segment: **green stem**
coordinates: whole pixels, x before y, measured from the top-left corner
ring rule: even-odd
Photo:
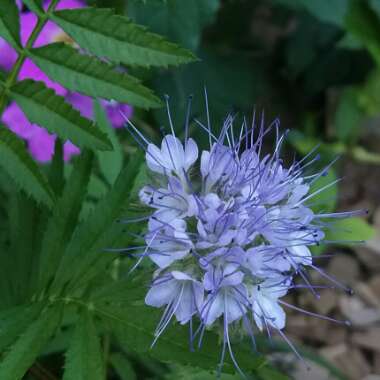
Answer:
[[[28,50],[32,48],[34,43],[38,37],[43,28],[47,22],[49,18],[48,17],[51,11],[53,11],[59,0],[52,0],[50,4],[46,13],[42,15],[38,16],[38,21],[29,38],[24,48],[20,49],[19,53],[18,58],[11,71],[3,87],[0,97],[0,115],[2,115],[4,109],[6,104],[7,94],[8,90],[13,86],[16,81],[23,64],[28,55]]]

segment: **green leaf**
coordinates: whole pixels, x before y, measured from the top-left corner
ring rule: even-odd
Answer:
[[[0,365],[0,379],[21,380],[24,375],[41,351],[58,326],[61,319],[61,308],[55,307],[51,307],[45,309],[35,321],[27,327],[25,331],[9,349],[9,350],[2,358]]]
[[[38,15],[43,15],[44,13],[44,11],[42,5],[42,0],[22,0],[25,5],[32,11]]]
[[[193,51],[197,49],[200,43],[203,29],[206,25],[211,23],[214,19],[220,4],[220,0],[208,0],[210,1],[196,0],[191,1],[185,0],[168,0],[163,3],[161,0],[154,0],[147,2],[143,2],[139,0],[128,1],[128,16],[136,22],[146,26],[153,31],[168,38]]]
[[[48,285],[49,280],[54,275],[67,244],[72,235],[78,220],[84,198],[87,192],[87,187],[92,169],[93,159],[93,153],[86,151],[81,154],[75,162],[71,175],[66,185],[62,195],[54,209],[53,214],[49,220],[43,238],[40,256],[39,273],[39,289],[41,290]]]
[[[119,353],[115,353],[110,356],[110,362],[113,367],[120,378],[122,380],[137,380],[137,376],[129,360],[123,355]]]
[[[37,261],[38,244],[40,240],[40,236],[38,229],[39,223],[43,216],[45,210],[41,210],[33,199],[27,198],[23,193],[17,192],[10,197],[9,202],[10,241],[11,261],[8,261],[8,266],[3,268],[5,276],[11,274],[8,281],[11,283],[13,296],[12,296],[14,304],[18,304],[28,302],[35,289],[33,282],[36,274],[35,266]]]
[[[49,172],[48,176],[49,182],[54,191],[57,196],[61,196],[64,186],[65,179],[64,178],[64,159],[63,144],[61,139],[56,139],[54,146],[54,153],[51,165],[50,164]]]
[[[64,376],[63,374],[63,380],[85,380],[89,379],[94,380],[104,380],[105,376],[105,371],[100,341],[92,318],[88,312],[83,311],[79,321],[77,324],[66,355]]]
[[[26,151],[25,144],[10,131],[6,128],[0,125],[0,165],[5,170],[18,186],[37,201],[43,203],[49,207],[52,207],[55,196],[46,178],[42,173],[35,162]]]
[[[24,330],[36,319],[40,312],[42,308],[42,304],[34,304],[32,305],[23,305],[14,307],[0,312],[0,353],[3,353],[6,348],[15,341]]]
[[[98,151],[97,154],[100,169],[103,175],[107,180],[110,185],[113,185],[118,175],[122,169],[123,163],[123,149],[116,134],[115,130],[110,123],[108,119],[104,109],[100,105],[99,101],[94,101],[94,113],[96,122],[99,127],[108,137],[112,144],[115,149],[111,152],[102,152]]]
[[[291,378],[275,369],[267,366],[263,366],[258,372],[258,378],[261,380],[291,380]]]
[[[87,147],[91,149],[109,150],[112,149],[112,145],[105,134],[97,129],[97,127],[89,120],[82,117],[79,112],[66,102],[63,97],[56,95],[54,91],[47,88],[43,83],[28,79],[20,82],[13,86],[10,90],[10,95],[22,109],[30,121],[46,128],[49,132],[54,133],[64,140],[69,140],[74,144],[80,147]]]
[[[363,118],[363,113],[360,108],[358,102],[358,93],[357,89],[353,88],[346,88],[340,97],[338,106],[335,115],[335,121],[334,126],[339,140],[347,144],[351,144],[355,143],[359,133],[360,122]]]
[[[123,304],[127,305],[144,298],[148,284],[151,280],[151,275],[150,271],[146,271],[143,275],[137,276],[136,273],[125,278],[114,281],[110,281],[105,285],[103,285],[91,293],[90,298],[91,302],[99,304],[102,303],[110,303]]]
[[[365,83],[359,87],[358,96],[358,101],[360,106],[367,115],[373,116],[377,116],[379,112],[380,102],[380,69],[376,69],[371,71],[366,79]]]
[[[368,4],[367,0],[350,0],[349,11],[345,19],[346,28],[365,45],[379,66],[380,64],[380,20],[376,13]]]
[[[107,57],[116,62],[121,62],[132,65],[151,66],[159,66],[176,65],[196,60],[194,54],[187,50],[167,41],[160,36],[149,32],[144,28],[131,22],[128,18],[114,14],[113,10],[105,9],[84,8],[80,9],[57,11],[53,13],[52,19],[81,46],[96,55],[102,57]]]
[[[54,43],[30,50],[29,54],[34,62],[53,80],[59,82],[65,87],[72,91],[76,91],[93,97],[97,97],[114,100],[119,102],[126,103],[143,108],[147,108],[160,106],[161,102],[156,96],[154,96],[152,91],[142,85],[136,78],[121,72],[114,70],[112,66],[93,57],[80,54],[77,50],[63,43]]]
[[[199,367],[205,369],[215,369],[220,360],[220,350],[219,337],[211,332],[206,332],[201,348],[191,352],[189,348],[189,332],[187,327],[182,326],[168,327],[166,331],[161,335],[153,349],[150,348],[154,338],[154,332],[157,324],[160,318],[160,312],[146,307],[136,306],[123,307],[109,306],[102,309],[95,306],[95,311],[104,319],[110,322],[117,338],[122,345],[137,352],[146,353],[159,360],[164,362],[173,363],[187,364]],[[240,366],[246,371],[255,371],[263,364],[264,358],[255,354],[243,344],[236,344],[234,353]],[[223,368],[226,372],[233,373],[235,369],[231,361],[227,357]]]
[[[330,168],[326,175],[319,177],[312,185],[309,191],[309,194],[316,192],[324,187],[328,186],[326,189],[317,194],[311,198],[310,202],[316,204],[312,208],[314,212],[320,212],[327,213],[335,211],[337,203],[338,195],[338,187],[337,183],[331,186],[329,185],[338,179],[335,170],[332,168]]]
[[[368,240],[375,236],[375,231],[374,227],[370,225],[367,221],[361,218],[357,217],[353,217],[351,218],[337,220],[333,225],[331,230],[326,235],[326,239],[330,240],[334,240],[342,241],[342,245],[344,245],[344,240],[353,241]]]
[[[142,159],[141,154],[136,154],[125,168],[119,175],[114,186],[105,197],[101,200],[85,222],[80,225],[75,232],[66,250],[58,272],[53,290],[59,291],[67,282],[74,284],[80,280],[83,282],[87,275],[95,269],[94,262],[103,258],[108,260],[111,256],[109,252],[104,252],[104,249],[111,247],[115,239],[120,237],[121,231],[120,227],[115,222],[117,218],[121,216],[125,209],[129,204],[131,187],[138,172]]]
[[[0,0],[0,36],[10,43],[16,50],[21,46],[19,34],[20,30],[18,10],[15,0]]]
[[[225,55],[219,55],[214,52],[203,50],[198,53],[202,61],[169,71],[155,77],[153,83],[153,87],[157,93],[170,94],[170,103],[173,122],[177,132],[183,132],[184,119],[189,95],[194,94],[192,106],[192,115],[205,115],[204,85],[207,86],[210,108],[210,117],[214,133],[218,134],[218,129],[222,124],[227,112],[231,110],[231,105],[250,114],[252,110],[252,99],[258,99],[263,93],[268,94],[272,92],[268,74],[259,61],[252,60],[250,56],[240,53],[236,53]],[[167,125],[167,115],[165,109],[158,109],[153,112],[161,125]],[[199,128],[195,128],[200,137],[200,141],[204,141],[204,132]],[[219,83],[223,83],[223,91],[220,91]],[[200,120],[205,123],[205,118],[201,116]]]
[[[223,380],[237,380],[241,379],[241,375],[222,374],[219,377],[216,371],[208,371],[195,367],[187,366],[183,366],[176,364],[170,366],[171,368],[170,373],[165,376],[165,380],[216,380],[214,379]]]
[[[321,1],[299,0],[275,0],[275,3],[279,4],[298,10],[305,10],[321,21],[341,26],[344,24],[344,18],[347,11],[348,5],[348,0],[339,0]]]

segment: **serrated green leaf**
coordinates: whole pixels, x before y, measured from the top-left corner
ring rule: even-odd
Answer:
[[[32,305],[23,305],[14,307],[0,312],[0,353],[3,353],[6,348],[15,341],[19,336],[36,318],[39,314],[42,308],[42,304],[34,304]]]
[[[124,16],[115,15],[113,11],[108,9],[82,8],[83,9],[65,10],[54,12],[52,18],[56,23],[80,45],[94,54],[101,57],[107,57],[116,62],[121,62],[132,65],[151,66],[161,66],[176,65],[196,60],[194,54],[187,50],[167,41],[160,36],[149,32],[144,28],[131,22],[129,19]]]
[[[19,24],[19,18],[18,11],[15,0],[0,0],[0,36],[10,43],[16,50],[21,46],[19,34],[20,25]]]
[[[122,345],[137,352],[146,353],[161,361],[171,363],[177,363],[196,366],[205,369],[215,369],[220,360],[220,346],[218,336],[210,332],[206,332],[201,348],[191,352],[189,348],[189,330],[183,326],[176,326],[168,327],[166,331],[161,335],[153,349],[150,348],[153,341],[155,328],[160,318],[160,312],[151,308],[138,306],[120,307],[112,306],[108,306],[103,309],[95,306],[95,312],[98,312],[100,317],[107,320],[112,323],[115,335]],[[234,353],[239,364],[246,371],[255,371],[265,362],[264,358],[248,350],[246,346],[237,344]],[[232,373],[236,370],[230,359],[226,358],[225,364],[223,368],[227,373]]]
[[[61,196],[64,186],[65,179],[64,178],[64,158],[63,145],[61,139],[56,139],[54,147],[54,153],[52,161],[49,170],[48,176],[49,182],[52,188],[56,195],[57,196]]]
[[[112,66],[93,57],[81,54],[77,50],[63,43],[54,43],[38,48],[32,49],[29,53],[32,59],[51,79],[60,83],[65,87],[72,91],[76,91],[93,97],[97,97],[114,100],[119,102],[126,103],[139,107],[146,108],[156,107],[160,106],[161,102],[153,93],[152,91],[145,87],[135,78],[125,73],[114,70]]]
[[[114,186],[104,198],[99,203],[87,219],[76,230],[66,250],[57,275],[53,291],[59,291],[64,284],[69,281],[74,285],[78,280],[82,280],[94,270],[94,261],[100,260],[104,258],[108,260],[111,256],[109,252],[105,252],[104,249],[111,247],[115,239],[119,237],[120,233],[120,226],[115,225],[115,220],[120,217],[129,203],[130,197],[130,190],[133,185],[133,182],[138,172],[142,159],[141,154],[136,154],[125,168],[119,175]]]
[[[48,285],[49,279],[53,277],[68,242],[72,235],[78,220],[84,198],[87,192],[87,187],[92,169],[93,155],[90,151],[84,151],[81,155],[75,162],[71,175],[66,185],[62,195],[53,211],[53,215],[49,220],[44,235],[41,249],[39,269],[39,289],[41,290]]]
[[[123,355],[119,353],[115,353],[110,356],[110,362],[112,366],[120,378],[122,380],[137,380],[137,376],[129,360]]]
[[[63,97],[56,95],[54,91],[48,88],[43,83],[28,79],[19,82],[10,89],[10,95],[22,109],[30,121],[46,128],[49,132],[54,133],[64,140],[69,140],[76,145],[80,147],[87,147],[91,149],[109,150],[112,149],[112,145],[105,134],[97,129],[93,122],[81,116],[79,112],[66,102]]]
[[[369,5],[367,1],[361,0],[350,0],[348,12],[345,19],[345,23],[347,30],[361,41],[372,55],[377,64],[380,65],[380,20],[376,13]]]
[[[65,369],[63,377],[63,380],[85,380],[89,379],[94,380],[104,380],[105,376],[105,371],[102,354],[101,346],[93,320],[89,313],[84,311],[81,316],[79,321],[77,324],[66,355],[65,364]]]
[[[15,182],[18,186],[37,201],[43,203],[49,207],[52,207],[55,196],[46,178],[42,173],[35,162],[26,151],[25,144],[6,128],[0,125],[0,164],[3,168]]]
[[[41,1],[43,0],[22,0],[25,5],[32,11],[38,15],[42,15],[44,12]]]
[[[94,113],[97,124],[102,131],[107,134],[108,137],[114,146],[114,150],[111,152],[97,152],[97,155],[100,169],[103,175],[107,180],[110,185],[113,185],[118,175],[122,169],[123,163],[123,150],[121,145],[116,134],[115,129],[111,125],[104,110],[98,101],[94,101]]]
[[[61,318],[61,308],[55,307],[51,307],[45,309],[40,315],[38,319],[28,326],[21,336],[17,340],[9,349],[9,350],[2,358],[0,365],[0,379],[21,380],[24,375],[41,351],[48,340],[53,334],[58,326]]]
[[[11,229],[10,232],[10,244],[11,260],[8,260],[8,266],[1,269],[5,270],[4,275],[8,275],[12,288],[13,300],[14,304],[18,304],[28,302],[31,294],[35,289],[33,286],[34,275],[36,274],[35,268],[38,249],[38,245],[40,238],[38,227],[45,210],[41,210],[33,199],[28,198],[22,193],[19,192],[12,195],[9,200],[9,220]]]

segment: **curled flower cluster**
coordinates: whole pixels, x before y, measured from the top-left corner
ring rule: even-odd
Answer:
[[[259,126],[248,126],[245,120],[236,134],[233,115],[227,116],[218,137],[212,133],[209,123],[194,122],[208,135],[209,148],[200,152],[196,142],[188,136],[188,115],[183,143],[175,135],[168,108],[171,133],[164,136],[160,147],[148,142],[128,120],[129,130],[146,151],[146,162],[155,179],[151,184],[144,186],[139,193],[140,201],[154,211],[149,216],[144,249],[139,261],[146,256],[158,267],[145,300],[147,305],[165,309],[154,336],[158,338],[174,316],[180,324],[190,323],[191,331],[193,317],[201,323],[191,335],[191,341],[198,337],[202,340],[204,330],[214,325],[221,326],[223,339],[222,361],[227,346],[235,364],[238,368],[231,349],[229,326],[239,324],[254,339],[255,329],[270,333],[274,329],[291,345],[282,330],[285,326],[286,317],[283,305],[316,316],[288,303],[282,299],[292,288],[307,287],[317,296],[317,287],[309,282],[306,268],[315,269],[324,276],[329,276],[314,264],[309,247],[320,243],[324,238],[325,219],[351,216],[356,213],[315,214],[309,206],[310,199],[325,188],[310,192],[311,184],[327,173],[327,168],[315,174],[305,176],[305,171],[318,157],[300,160],[286,167],[280,157],[280,149],[286,134],[280,135],[278,119],[266,129],[262,118]],[[263,138],[271,131],[276,132],[277,140],[272,154],[263,154]],[[295,277],[300,277],[301,284],[295,285]],[[330,278],[336,287],[341,285]],[[329,317],[319,316],[330,321]]]

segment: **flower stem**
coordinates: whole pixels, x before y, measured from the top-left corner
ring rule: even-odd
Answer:
[[[7,98],[7,93],[10,88],[15,84],[16,80],[24,62],[28,55],[28,50],[32,48],[34,43],[47,22],[49,18],[48,17],[51,11],[53,11],[59,0],[52,0],[48,8],[47,12],[42,15],[39,15],[37,23],[30,36],[24,48],[19,50],[19,54],[17,60],[12,69],[3,86],[2,91],[0,95],[0,116],[1,116],[5,107]]]

